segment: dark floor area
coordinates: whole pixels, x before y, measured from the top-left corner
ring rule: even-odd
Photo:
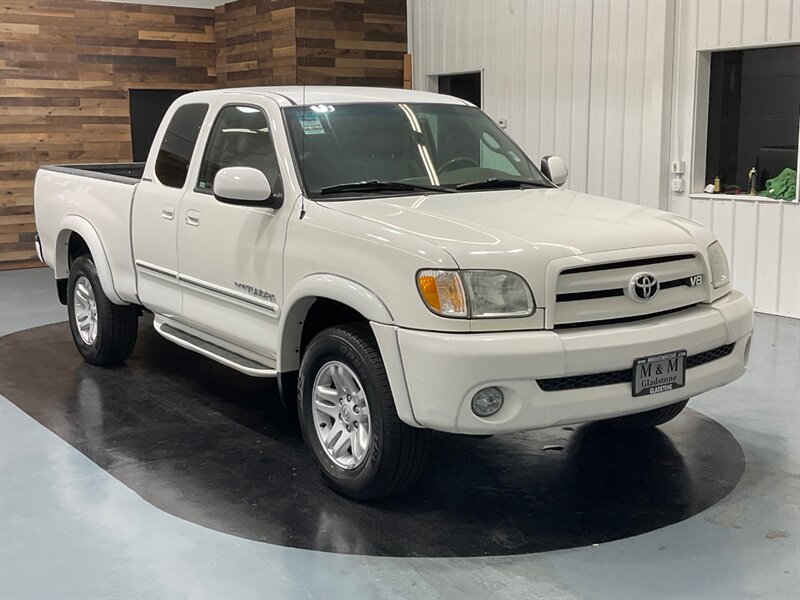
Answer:
[[[247,377],[163,340],[151,327],[150,319],[142,319],[136,352],[124,367],[100,368],[85,364],[74,348],[66,323],[41,326],[0,338],[2,395],[155,506],[177,516],[223,532],[280,545],[349,554],[401,556],[471,556],[519,554],[590,545],[640,534],[687,518],[716,503],[733,489],[744,471],[744,456],[737,442],[723,426],[691,409],[658,430],[622,433],[597,424],[483,438],[439,434],[428,469],[416,486],[400,496],[364,505],[341,498],[323,486],[294,422],[280,404],[273,381]]]

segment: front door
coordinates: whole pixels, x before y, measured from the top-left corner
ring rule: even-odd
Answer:
[[[178,230],[179,276],[183,290],[182,319],[195,328],[274,360],[279,319],[279,301],[282,283],[282,252],[289,206],[275,209],[255,204],[251,206],[226,204],[215,199],[212,189],[215,175],[221,168],[239,166],[256,168],[265,174],[275,194],[282,194],[283,186],[273,135],[280,116],[277,105],[265,98],[266,107],[235,101],[228,97],[218,113],[209,133],[195,182],[182,200]]]

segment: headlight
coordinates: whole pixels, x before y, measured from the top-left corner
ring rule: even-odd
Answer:
[[[525,280],[517,274],[504,271],[482,270],[453,271],[441,270],[421,270],[417,276],[417,285],[424,302],[431,311],[442,316],[466,318],[494,318],[531,316],[534,312],[535,306],[533,296]]]
[[[534,310],[533,296],[527,284],[519,275],[504,271],[473,270],[471,271],[461,271],[468,294],[471,317],[476,318],[509,317],[514,316],[530,316]]]
[[[711,277],[714,288],[718,288],[729,283],[730,277],[729,267],[727,258],[721,245],[717,240],[708,247],[708,255],[711,271]]]

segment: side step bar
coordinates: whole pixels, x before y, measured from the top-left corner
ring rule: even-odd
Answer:
[[[254,377],[275,377],[277,373],[276,369],[266,366],[246,357],[242,356],[231,351],[167,324],[154,320],[155,330],[165,338],[182,347],[189,349],[238,371]]]

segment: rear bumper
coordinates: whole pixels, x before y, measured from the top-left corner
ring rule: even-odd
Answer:
[[[34,239],[34,243],[37,257],[40,262],[45,263],[43,255],[41,242],[38,234],[36,234]]]
[[[741,293],[734,291],[716,302],[645,322],[578,329],[564,332],[549,331],[454,334],[425,332],[372,324],[380,341],[389,339],[385,328],[394,330],[399,360],[384,356],[401,418],[411,425],[458,433],[485,434],[508,432],[590,421],[640,412],[680,401],[733,381],[744,373],[753,325],[753,307]],[[734,347],[729,354],[687,369],[685,387],[650,396],[632,397],[630,382],[545,392],[536,380],[627,370],[636,358],[685,349],[691,357],[730,344]],[[497,414],[487,418],[479,418],[471,412],[471,398],[477,391],[488,386],[498,386],[506,396],[504,406]]]

